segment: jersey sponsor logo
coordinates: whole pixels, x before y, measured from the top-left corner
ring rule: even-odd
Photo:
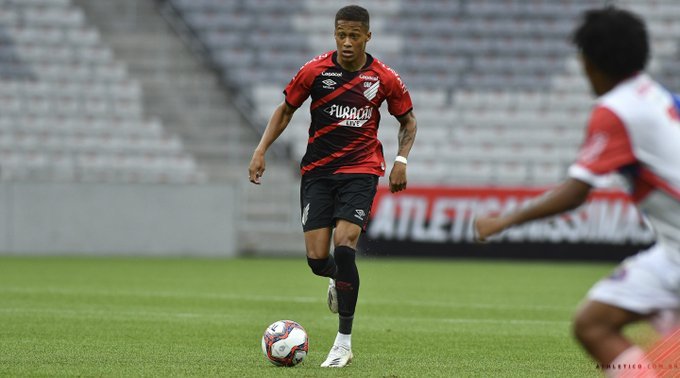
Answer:
[[[325,71],[321,73],[321,76],[330,77],[341,77],[343,76],[342,72],[337,72]]]
[[[355,107],[345,106],[335,104],[323,110],[328,114],[336,118],[341,119],[341,118],[355,120],[367,120],[371,118],[372,114],[372,107],[366,106],[359,108]]]
[[[373,99],[377,95],[380,84],[379,80],[368,87],[363,93],[364,95],[369,101]]]
[[[355,107],[338,105],[334,104],[324,110],[325,113],[337,119],[342,119],[342,121],[338,123],[339,126],[358,127],[362,127],[367,121],[371,119],[373,108],[369,106],[359,108]]]
[[[324,84],[323,88],[328,89],[334,90],[337,83],[334,80],[330,79],[327,79],[322,81],[323,85]]]
[[[359,77],[360,77],[360,79],[371,81],[379,81],[379,77],[378,76],[374,76],[361,74]]]

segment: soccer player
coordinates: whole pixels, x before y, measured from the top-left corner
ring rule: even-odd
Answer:
[[[381,144],[377,138],[380,105],[387,100],[388,110],[401,123],[398,135],[398,155],[389,176],[390,191],[397,192],[405,189],[407,184],[406,168],[408,156],[415,138],[417,128],[409,92],[395,71],[365,52],[367,43],[371,38],[369,27],[369,14],[366,9],[354,5],[341,8],[336,14],[334,35],[337,49],[318,56],[305,64],[284,90],[285,100],[275,110],[254,152],[249,167],[249,181],[258,185],[265,170],[265,152],[286,128],[294,113],[311,94],[311,120],[307,149],[301,163],[301,218],[308,264],[314,274],[330,278],[328,293],[328,304],[331,311],[339,314],[339,330],[332,348],[321,367],[345,367],[352,359],[351,334],[360,281],[355,259],[357,241],[366,224],[378,184],[378,177],[384,175],[385,165]],[[331,240],[334,246],[333,256],[329,252]]]
[[[478,238],[482,240],[509,227],[576,208],[584,202],[592,188],[600,185],[606,174],[619,172],[626,180],[631,197],[647,217],[657,236],[656,245],[625,260],[610,277],[602,279],[590,291],[575,317],[573,328],[575,336],[588,353],[604,367],[608,377],[626,373],[626,369],[619,369],[639,362],[644,370],[648,367],[642,350],[630,342],[622,333],[623,326],[642,320],[653,320],[680,307],[680,115],[675,96],[643,72],[649,57],[649,46],[645,23],[636,15],[626,10],[608,7],[587,11],[572,38],[579,50],[582,66],[597,99],[588,124],[586,136],[575,163],[569,169],[566,181],[522,209],[500,216],[478,218],[473,226]]]

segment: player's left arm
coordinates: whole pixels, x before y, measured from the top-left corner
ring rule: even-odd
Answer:
[[[417,122],[413,111],[410,111],[402,116],[397,118],[400,124],[398,135],[398,155],[407,159],[414,142],[417,130]],[[407,164],[404,162],[395,161],[389,177],[390,189],[392,193],[398,192],[406,189],[407,183],[406,169]]]
[[[573,178],[569,178],[556,188],[547,192],[529,204],[529,205],[511,213],[499,216],[485,216],[477,218],[475,222],[474,227],[477,239],[481,241],[510,227],[522,224],[526,222],[559,214],[577,208],[585,202],[592,188],[590,184]]]

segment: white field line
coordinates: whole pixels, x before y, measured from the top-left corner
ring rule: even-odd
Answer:
[[[59,288],[34,288],[12,287],[1,287],[0,293],[38,294],[71,295],[86,295],[122,297],[165,298],[188,299],[223,300],[240,300],[254,302],[323,303],[325,303],[325,294],[318,297],[292,296],[267,296],[232,293],[210,293],[155,291],[130,291],[85,289],[87,290],[78,290]],[[482,303],[461,303],[453,301],[430,301],[408,300],[370,299],[359,298],[361,305],[386,305],[420,307],[458,308],[510,310],[522,310],[556,312],[573,311],[574,306],[562,306],[542,304],[504,304]]]
[[[234,324],[234,320],[243,319],[242,315],[225,313],[178,313],[163,311],[149,311],[145,310],[131,311],[99,310],[86,309],[80,310],[49,308],[0,308],[0,314],[9,314],[26,315],[33,314],[48,315],[68,319],[97,319],[120,320],[153,321],[165,320],[170,321],[215,321],[219,323]],[[570,321],[533,319],[501,319],[430,317],[392,317],[361,315],[362,319],[378,321],[381,327],[388,323],[395,324],[432,323],[455,324],[481,324],[549,326],[567,326]],[[327,316],[330,321],[335,316]]]

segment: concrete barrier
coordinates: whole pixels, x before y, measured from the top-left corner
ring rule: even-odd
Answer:
[[[0,254],[41,255],[67,254],[78,255],[202,256],[221,257],[235,256],[237,252],[235,225],[236,217],[236,191],[229,185],[171,185],[72,183],[21,183],[0,183]]]

